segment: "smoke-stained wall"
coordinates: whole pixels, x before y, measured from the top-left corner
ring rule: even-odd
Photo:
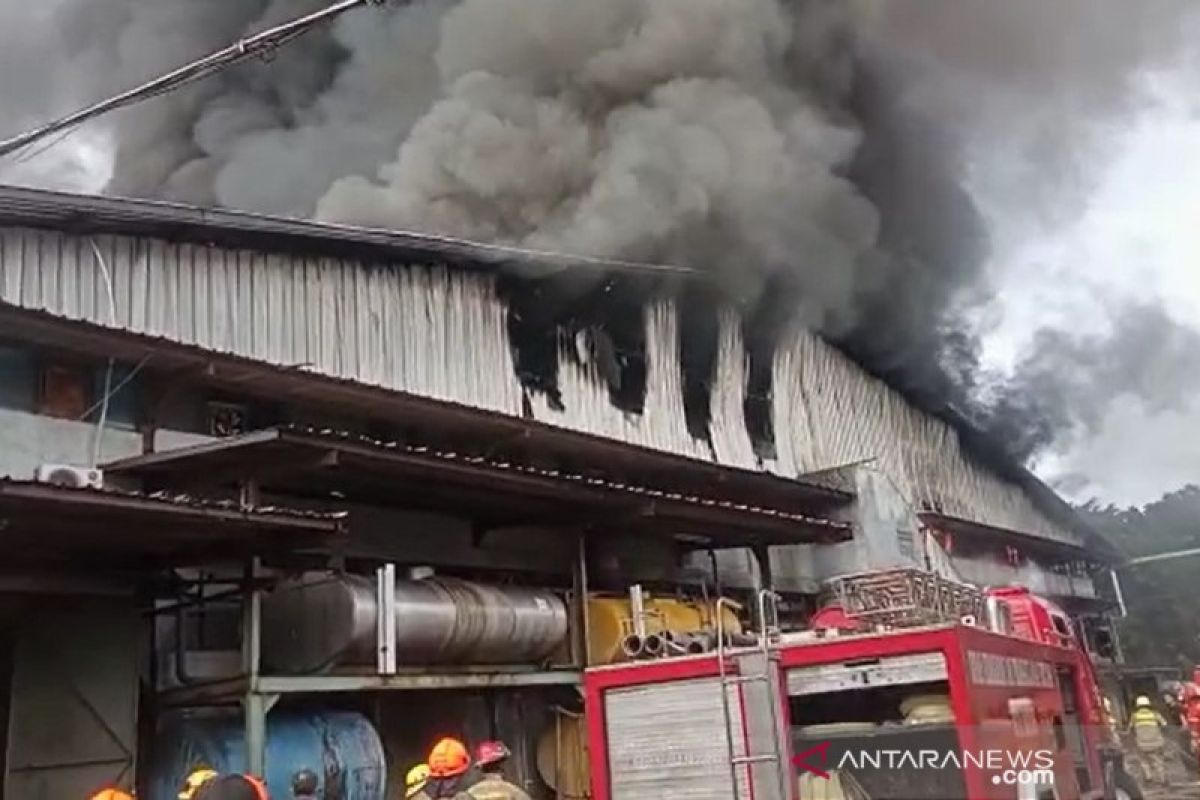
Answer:
[[[301,363],[322,374],[492,410],[704,460],[793,477],[870,460],[917,510],[929,510],[1078,545],[1079,538],[1047,517],[1026,493],[970,458],[950,426],[922,412],[815,335],[797,325],[780,338],[774,350],[769,410],[774,452],[756,456],[745,413],[747,353],[739,347],[739,319],[728,310],[720,314],[712,382],[707,397],[710,434],[698,436],[688,427],[677,306],[668,296],[647,302],[639,320],[644,342],[645,390],[640,410],[621,410],[594,362],[595,348],[580,347],[578,337],[561,341],[556,364],[562,396],[552,404],[518,377],[506,306],[493,275],[439,267],[372,264],[196,246],[146,238],[99,236],[92,240],[58,231],[0,228],[0,301],[291,367]],[[113,289],[111,309],[106,289],[109,278]]]

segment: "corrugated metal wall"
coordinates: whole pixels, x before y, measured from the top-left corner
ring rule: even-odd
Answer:
[[[0,298],[6,302],[288,366],[307,365],[318,373],[517,415],[521,413],[522,389],[514,372],[503,303],[490,276],[438,268],[388,266],[321,258],[310,259],[118,236],[81,237],[54,231],[0,228]],[[914,409],[900,396],[812,334],[797,330],[780,346],[774,369],[774,417],[778,459],[764,468],[791,476],[873,459],[917,507],[1070,542],[1079,540],[1044,516],[1021,489],[978,467],[963,455],[956,435],[947,425]],[[646,310],[648,376],[644,413],[635,415],[616,409],[591,366],[561,357],[560,379],[565,411],[556,411],[541,397],[530,398],[535,417],[547,423],[729,465],[758,467],[741,414],[745,395],[746,364],[736,317],[724,314],[712,398],[712,446],[689,436],[684,413],[677,316],[670,302],[658,302]]]

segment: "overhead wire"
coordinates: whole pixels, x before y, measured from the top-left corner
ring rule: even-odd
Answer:
[[[340,0],[330,6],[244,38],[225,48],[177,68],[159,77],[53,121],[0,142],[0,157],[12,155],[45,138],[75,128],[83,123],[117,109],[135,104],[172,91],[255,57],[268,55],[283,45],[319,26],[349,11],[366,4],[381,5],[386,0]]]

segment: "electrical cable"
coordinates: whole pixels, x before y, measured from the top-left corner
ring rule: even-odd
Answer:
[[[379,5],[386,0],[340,0],[331,6],[244,38],[223,49],[171,71],[153,80],[94,104],[54,121],[0,142],[0,157],[11,155],[46,137],[72,129],[85,122],[114,110],[141,102],[176,89],[258,56],[272,53],[280,46],[357,7],[369,3]]]
[[[125,386],[129,384],[146,365],[151,360],[152,356],[148,354],[139,361],[130,372],[99,400],[82,413],[78,418],[79,422],[84,420],[111,398],[116,396]]]
[[[99,461],[102,439],[107,420],[110,399],[112,395],[112,377],[116,359],[109,357],[107,364],[103,398],[92,450],[90,467],[95,468]],[[115,328],[117,324],[117,319],[114,288],[109,270],[101,252],[94,238],[89,237],[88,241],[97,262],[102,272],[108,295],[110,315],[110,325]]]

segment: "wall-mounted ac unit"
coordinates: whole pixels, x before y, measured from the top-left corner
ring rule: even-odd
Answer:
[[[71,488],[87,488],[98,489],[103,487],[103,473],[100,469],[58,464],[42,464],[35,470],[35,481]]]

